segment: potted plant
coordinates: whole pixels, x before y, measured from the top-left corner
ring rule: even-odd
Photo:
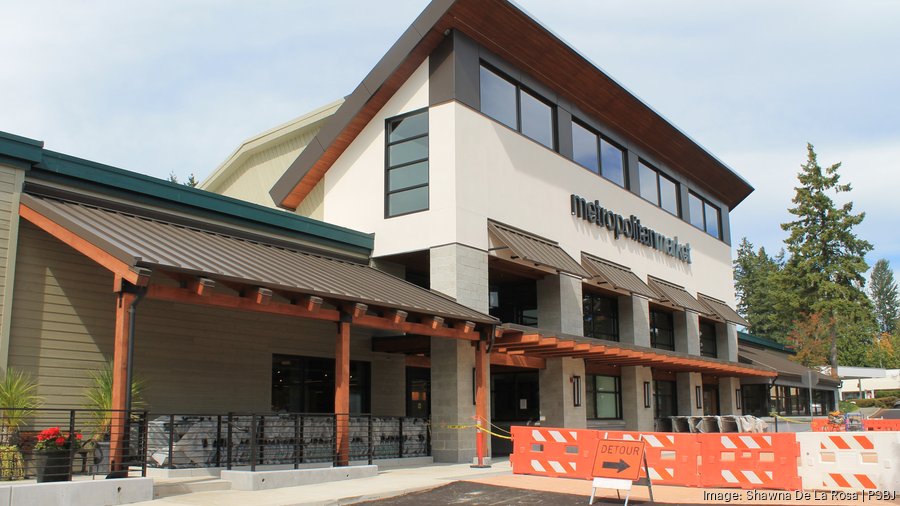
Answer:
[[[69,481],[71,477],[71,470],[74,454],[81,446],[82,435],[78,433],[62,433],[59,427],[52,427],[39,432],[34,448],[37,482]]]
[[[102,368],[91,372],[91,383],[85,392],[86,401],[83,407],[90,411],[91,423],[91,436],[85,445],[94,448],[93,456],[94,472],[99,475],[109,473],[110,429],[112,418],[112,403],[113,373],[112,362],[107,362]],[[142,410],[145,404],[142,398],[143,381],[139,379],[134,379],[131,386],[132,400],[132,410]]]
[[[24,372],[8,369],[0,382],[0,480],[12,480],[25,479],[25,466],[23,457],[18,444],[18,434],[19,428],[23,423],[42,403],[42,399],[37,394],[37,386],[34,380]]]

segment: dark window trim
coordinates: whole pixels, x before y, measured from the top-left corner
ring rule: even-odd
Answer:
[[[391,171],[418,163],[426,162],[430,160],[431,153],[429,148],[428,157],[402,163],[395,166],[390,166],[390,146],[412,141],[417,139],[426,138],[430,135],[430,129],[423,134],[413,136],[396,141],[390,141],[390,128],[391,124],[403,119],[425,113],[429,113],[429,106],[391,117],[385,119],[384,133],[385,137],[384,164],[384,218],[389,219],[408,215],[430,210],[430,198],[431,194],[430,189],[431,180],[430,175],[430,162],[428,168],[428,181],[425,183],[396,190],[389,190],[389,179]],[[390,214],[390,196],[402,192],[417,189],[424,187],[429,187],[426,208],[395,214]]]
[[[581,164],[574,159],[574,153],[570,160],[579,166],[619,187],[616,182],[608,178],[603,175],[603,163],[601,145],[601,140],[606,142],[620,150],[622,157],[623,181],[624,185],[619,188],[630,189],[630,180],[628,172],[628,150],[620,144],[590,125],[579,117],[572,115],[571,123],[576,124],[594,135],[596,139],[595,144],[595,153],[597,157],[598,165],[598,172],[594,173],[591,169]]]
[[[711,342],[712,346],[712,352],[703,349],[703,343],[704,341],[702,331],[700,342],[701,343],[700,350],[700,355],[712,358],[718,358],[718,343],[716,331],[716,326],[714,323],[710,323],[706,321],[699,322],[699,327],[707,326],[712,329],[712,338],[706,338],[705,341]]]
[[[651,325],[650,327],[651,347],[653,348],[671,351],[675,351],[675,339],[674,316],[671,312],[650,309],[649,313],[649,317]],[[658,334],[660,332],[654,332],[654,330],[659,328],[652,325],[653,321],[653,315],[654,313],[666,315],[671,325],[671,329],[664,329],[666,330],[670,330],[672,334],[671,347],[669,347],[668,343],[662,344],[657,340]]]
[[[655,206],[670,214],[679,218],[683,217],[680,191],[681,183],[676,179],[670,176],[645,159],[639,157],[638,162],[656,174],[657,182],[656,186],[657,192]],[[676,212],[674,213],[662,207],[661,191],[660,178],[664,178],[673,184],[675,187]],[[647,201],[653,203],[655,202],[649,201]]]
[[[615,335],[611,336],[607,334],[598,334],[594,329],[594,314],[591,315],[591,322],[592,326],[590,336],[585,333],[585,336],[595,339],[601,339],[616,342],[620,342],[620,329],[618,311],[618,299],[614,297],[587,291],[583,293],[582,299],[582,310],[584,307],[584,298],[591,298],[591,308],[594,308],[594,299],[603,298],[611,300],[615,308],[612,317],[615,329]],[[586,319],[587,315],[583,313],[583,320]]]
[[[694,227],[706,232],[710,236],[721,240],[723,235],[722,230],[722,213],[721,208],[690,189],[689,195],[694,197],[701,201],[701,212],[704,225],[702,229],[691,223]],[[711,207],[717,211],[718,222],[717,226],[718,236],[714,235],[709,232],[706,220],[706,208],[707,206]]]
[[[587,418],[593,420],[623,420],[623,409],[622,394],[621,377],[604,374],[587,374],[589,386],[586,390],[586,395],[593,395],[591,403],[594,409],[594,413],[588,413]],[[595,377],[609,377],[614,378],[614,390],[612,393],[615,395],[617,404],[615,417],[600,417],[596,416],[597,410],[596,394],[597,394]],[[611,392],[600,392],[603,393],[609,393]]]
[[[554,152],[559,153],[558,117],[557,105],[551,100],[546,98],[543,94],[523,83],[484,59],[480,59],[479,64],[486,69],[514,86],[516,91],[516,128],[514,129],[498,120],[482,112],[480,78],[479,79],[479,112],[493,121],[516,132],[531,141],[536,143],[541,146]],[[551,122],[552,146],[549,147],[537,140],[530,137],[522,132],[522,123],[521,94],[523,90],[536,99],[549,107],[551,111]]]

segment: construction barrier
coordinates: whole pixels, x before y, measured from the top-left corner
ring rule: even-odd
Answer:
[[[800,446],[801,458],[799,466],[803,489],[848,490],[900,491],[900,432],[837,433],[799,433],[795,435]]]
[[[701,451],[702,463],[699,470],[701,485],[705,487],[729,487],[796,490],[801,488],[801,480],[798,472],[797,463],[801,451],[793,433],[755,433],[753,434],[697,434]]]
[[[622,431],[596,431],[601,433],[601,439],[644,440],[649,472],[653,483],[668,485],[701,486],[698,468],[700,454],[700,446],[696,438],[698,434],[682,433],[646,433]],[[641,476],[645,478],[646,474],[642,469]]]
[[[900,419],[868,419],[863,421],[863,428],[867,431],[900,431]]]
[[[592,469],[597,442],[600,437],[599,431],[576,429],[548,428],[525,426],[512,426],[511,430],[513,446],[513,453],[509,456],[514,474],[524,474],[585,479],[592,479]]]

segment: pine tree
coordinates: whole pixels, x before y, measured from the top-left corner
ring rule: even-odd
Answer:
[[[788,210],[796,219],[781,226],[790,235],[785,241],[789,255],[784,274],[794,292],[797,314],[807,318],[816,313],[828,325],[829,345],[828,359],[835,373],[839,361],[845,365],[861,365],[866,360],[866,346],[871,343],[874,335],[874,318],[870,302],[863,290],[865,282],[864,273],[869,269],[863,256],[873,248],[870,243],[856,236],[852,229],[864,220],[864,213],[854,214],[852,201],[837,207],[829,194],[851,192],[850,184],[840,184],[839,163],[823,168],[819,165],[813,145],[807,144],[808,158],[798,175],[799,185],[792,201],[795,206]],[[803,325],[797,325],[797,329],[802,331]]]
[[[744,237],[738,248],[737,258],[734,262],[734,273],[736,293],[738,300],[738,313],[748,321],[752,333],[785,343],[793,322],[792,314],[781,309],[785,304],[786,297],[783,285],[782,266],[784,261],[769,256],[764,247],[755,252],[752,244]],[[779,255],[783,258],[783,252]]]
[[[900,313],[900,297],[898,297],[898,289],[894,279],[893,273],[887,260],[882,258],[875,263],[870,277],[869,292],[874,308],[876,321],[880,332],[890,334],[897,328],[898,313]]]

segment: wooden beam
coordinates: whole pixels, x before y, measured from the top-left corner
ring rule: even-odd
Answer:
[[[491,365],[497,365],[538,369],[546,369],[546,360],[543,358],[531,356],[519,355],[510,355],[503,353],[490,352],[490,361]]]
[[[514,335],[505,334],[499,337],[495,338],[494,346],[511,346],[523,344],[537,343],[541,340],[541,336],[538,334],[523,334],[519,333]]]
[[[100,265],[124,280],[137,286],[146,286],[141,284],[140,274],[134,271],[130,265],[48,218],[24,204],[19,205],[19,215],[36,226]]]
[[[300,306],[310,313],[317,313],[321,308],[323,302],[322,298],[315,296],[303,296],[297,301],[296,305]]]
[[[155,285],[148,286],[146,298],[151,299],[215,307],[253,312],[258,312],[288,316],[337,322],[340,318],[340,313],[335,310],[322,309],[310,311],[303,307],[296,305],[274,302],[264,305],[259,304],[254,300],[231,295],[212,293],[207,296],[201,296],[186,289]]]
[[[463,322],[458,322],[453,325],[453,328],[462,332],[466,334],[472,332],[475,328],[475,322],[465,321]]]
[[[399,310],[388,310],[390,311],[385,311],[384,316],[385,319],[390,321],[395,324],[399,324],[405,322],[409,314],[405,311]]]
[[[115,319],[112,382],[112,391],[111,408],[113,412],[111,416],[110,435],[110,471],[120,471],[126,468],[125,460],[128,456],[126,452],[126,400],[129,387],[128,382],[127,369],[129,349],[129,331],[130,315],[129,310],[136,299],[136,294],[121,291],[117,294]]]
[[[216,284],[214,280],[203,277],[198,277],[188,281],[186,288],[193,293],[195,293],[200,296],[208,296],[212,294]]]
[[[476,425],[481,427],[486,430],[490,430],[490,425],[488,417],[488,412],[487,397],[490,390],[490,377],[489,368],[490,364],[486,350],[488,342],[484,341],[478,341],[475,353],[475,406]],[[487,449],[487,437],[484,431],[477,429],[476,436],[476,453],[478,460],[477,465],[481,466],[484,465],[484,456],[490,457],[490,455],[486,455]]]
[[[407,368],[408,367],[431,368],[431,361],[430,357],[426,356],[416,355],[408,355],[405,360]]]
[[[350,323],[340,322],[338,326],[338,332],[336,337],[335,358],[335,385],[334,400],[336,423],[336,466],[348,466],[350,454],[350,343]]]
[[[430,340],[429,336],[409,335],[404,336],[378,337],[372,337],[372,352],[397,353],[413,353],[417,354],[430,352]]]
[[[354,325],[367,328],[400,332],[412,334],[417,334],[438,337],[443,337],[459,339],[471,341],[476,341],[480,338],[477,332],[466,333],[459,330],[446,327],[433,328],[429,325],[418,323],[405,322],[401,323],[394,323],[387,319],[371,315],[365,315],[354,319]]]
[[[257,287],[254,292],[253,295],[255,302],[260,305],[268,305],[271,301],[274,292],[270,289],[262,287]]]
[[[343,311],[347,314],[350,315],[353,320],[366,315],[368,308],[367,304],[357,303],[347,303],[342,306]]]
[[[421,319],[421,324],[429,327],[433,329],[443,328],[444,318],[437,316],[426,316]]]

